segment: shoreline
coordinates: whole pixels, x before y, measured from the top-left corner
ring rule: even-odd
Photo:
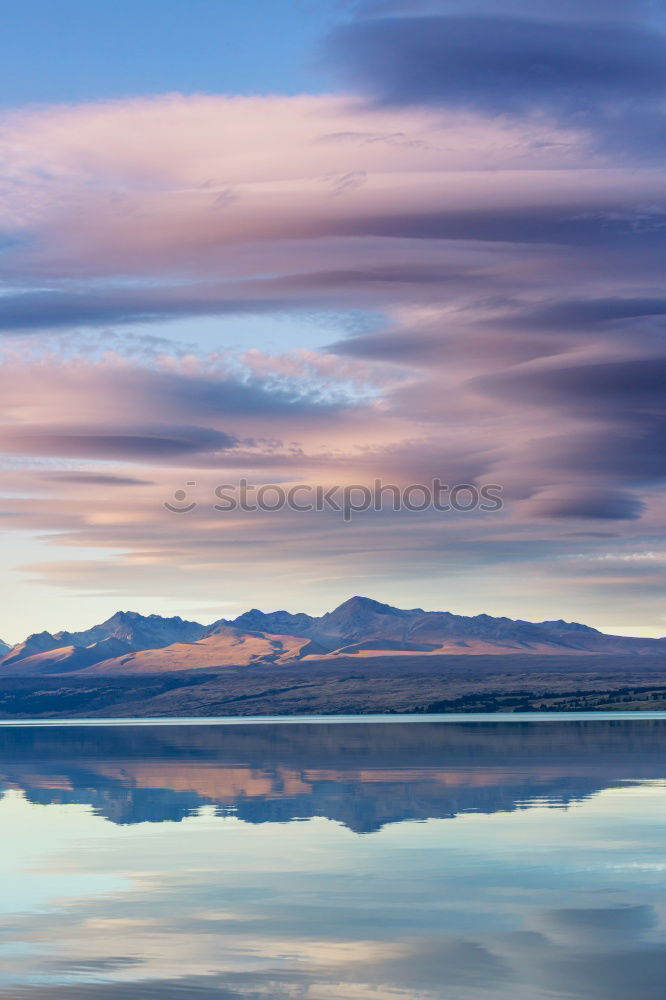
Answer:
[[[446,714],[416,713],[323,715],[223,716],[121,718],[82,718],[0,719],[0,727],[84,727],[107,726],[121,727],[152,726],[210,726],[277,725],[373,724],[404,724],[433,723],[437,724],[468,723],[572,722],[617,721],[666,721],[666,711],[639,711],[542,712],[450,713]]]
[[[457,657],[424,660],[420,657],[406,657],[397,662],[388,658],[353,659],[286,666],[227,668],[215,671],[183,671],[133,675],[50,674],[41,676],[0,673],[0,720],[109,719],[327,717],[415,716],[424,717],[517,714],[613,713],[666,711],[666,662],[660,658],[616,657]]]

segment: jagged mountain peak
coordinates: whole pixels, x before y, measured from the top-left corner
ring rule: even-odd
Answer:
[[[138,612],[118,610],[106,620],[104,624],[117,621],[123,621],[140,617]]]
[[[254,608],[230,622],[223,619],[210,627],[208,631],[213,631],[217,628],[226,625],[230,625],[235,628],[253,631],[271,632],[275,634],[286,634],[296,636],[308,636],[318,620],[307,614],[303,613],[292,613],[285,610],[280,610],[272,612],[263,612],[258,609]]]
[[[332,611],[323,616],[320,620],[338,618],[349,615],[388,615],[398,617],[425,613],[420,609],[403,610],[367,597],[356,595],[343,602]]]
[[[176,624],[186,622],[181,616],[166,617],[153,613],[147,615],[134,611],[129,611],[119,610],[101,624],[106,625],[118,623],[135,622],[171,623]],[[190,622],[187,624],[194,624]]]
[[[549,627],[554,629],[558,628],[564,630],[576,631],[589,633],[599,635],[603,634],[598,630],[586,625],[576,622],[570,622],[560,619],[559,620],[545,621],[539,624],[545,627]]]
[[[63,631],[53,634],[46,631],[29,636],[26,641],[5,654],[3,662],[5,666],[35,656],[70,647],[74,650],[89,649],[95,651],[85,659],[88,664],[108,658],[112,644],[116,643],[116,653],[161,648],[177,643],[193,643],[204,635],[206,628],[198,623],[185,621],[181,617],[165,618],[155,614],[146,616],[130,611],[118,611],[105,621],[88,629],[76,632]],[[118,642],[124,644],[122,650],[117,646]]]

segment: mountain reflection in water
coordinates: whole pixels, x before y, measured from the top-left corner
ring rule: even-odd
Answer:
[[[568,721],[272,724],[32,727],[0,727],[0,997],[4,1000],[533,1000],[663,1000],[666,977],[666,759],[666,719]]]
[[[386,823],[452,817],[467,810],[488,813],[524,808],[534,803],[563,806],[620,783],[663,777],[664,722],[650,719],[638,724],[621,720],[535,723],[396,723],[381,726],[370,723],[207,726],[0,728],[0,786],[22,790],[31,803],[84,803],[114,823],[178,821],[204,805],[213,805],[221,815],[234,814],[248,823],[285,822],[319,816],[340,822],[359,834],[381,829]]]

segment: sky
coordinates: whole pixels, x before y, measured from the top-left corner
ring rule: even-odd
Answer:
[[[0,414],[2,562],[0,637],[14,643],[33,631],[85,628],[123,608],[209,621],[254,607],[321,613],[357,592],[399,606],[537,620],[563,618],[624,634],[664,636],[666,297],[662,272],[666,239],[666,20],[663,2],[410,0],[115,2],[29,0],[4,4],[0,17]],[[216,511],[215,488],[243,480],[253,485],[341,486],[444,484],[501,487],[502,510],[368,510],[346,521],[334,511]]]

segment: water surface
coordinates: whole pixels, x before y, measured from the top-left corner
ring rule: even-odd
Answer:
[[[565,998],[662,1000],[666,994],[666,719],[614,717],[569,718],[375,722],[335,720],[175,725],[0,725],[0,995],[3,999],[178,998],[237,1000],[442,1000]]]

